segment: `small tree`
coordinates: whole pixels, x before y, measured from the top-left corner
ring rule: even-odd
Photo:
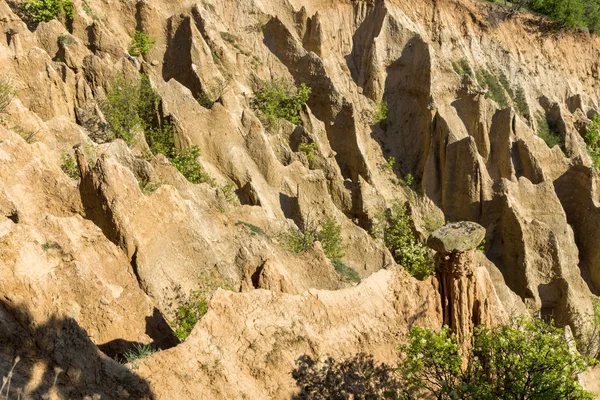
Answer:
[[[312,91],[310,87],[303,83],[296,87],[291,83],[283,79],[262,83],[259,87],[252,102],[254,108],[260,111],[264,121],[267,125],[272,126],[280,120],[284,119],[296,125],[301,125],[300,112],[308,100]]]
[[[156,41],[152,39],[148,35],[141,31],[136,30],[133,35],[132,42],[129,48],[129,53],[133,56],[140,56],[138,55],[146,56],[150,51],[154,45]]]

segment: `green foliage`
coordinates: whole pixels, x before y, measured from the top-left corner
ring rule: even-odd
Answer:
[[[200,155],[200,150],[198,146],[193,146],[190,148],[186,148],[174,156],[171,160],[172,163],[187,180],[194,184],[207,183],[214,185],[214,179],[209,176],[204,170],[198,159]]]
[[[145,56],[150,52],[156,41],[152,39],[148,35],[141,31],[136,30],[133,35],[132,42],[128,50],[131,55],[136,57],[140,55]]]
[[[477,79],[479,83],[482,87],[487,89],[487,93],[485,95],[486,98],[490,98],[496,102],[500,106],[504,108],[508,106],[508,99],[505,90],[503,86],[496,75],[484,69],[481,69],[476,72]]]
[[[298,150],[299,151],[305,154],[309,163],[313,161],[316,157],[316,152],[318,148],[318,147],[317,143],[300,143]]]
[[[141,80],[128,80],[122,77],[118,77],[112,82],[104,100],[100,105],[111,133],[111,138],[118,138],[123,140],[129,145],[133,144],[135,137],[136,129],[143,129],[144,122],[139,113],[141,106]]]
[[[337,224],[332,218],[327,218],[321,225],[317,235],[317,239],[321,244],[325,254],[330,260],[338,260],[344,257],[344,250],[342,246],[341,229],[341,225]]]
[[[154,182],[148,179],[138,179],[140,190],[141,190],[143,194],[148,195],[152,194],[155,191],[161,186],[161,182]]]
[[[339,259],[333,259],[332,263],[335,269],[340,275],[349,280],[357,283],[361,283],[361,278],[355,270],[345,264]]]
[[[15,94],[13,84],[11,79],[7,77],[0,77],[0,113],[4,113],[12,101]]]
[[[386,168],[392,173],[393,173],[393,169],[395,164],[395,157],[391,156],[387,159],[386,164]]]
[[[592,160],[593,167],[597,169],[600,168],[600,147],[599,143],[600,139],[600,121],[598,115],[594,115],[590,124],[586,132],[584,139],[589,154]]]
[[[592,399],[592,395],[584,390],[576,380],[576,375],[594,361],[570,351],[562,330],[540,320],[519,318],[506,325],[502,325],[491,328],[479,327],[475,329],[472,347],[466,356],[467,364],[464,368],[456,337],[446,326],[437,332],[421,328],[411,328],[409,343],[400,348],[404,358],[398,367],[406,383],[406,389],[411,399],[433,396],[439,399],[519,399],[523,398],[539,400],[566,399]]]
[[[79,172],[76,161],[75,161],[74,157],[67,153],[63,151],[61,158],[61,170],[71,178],[75,180],[79,179]]]
[[[515,93],[514,92],[513,102],[515,105],[518,113],[524,118],[529,119],[530,115],[529,107],[527,103],[526,95],[524,90],[522,87],[518,87]]]
[[[174,335],[182,341],[187,338],[200,318],[208,311],[208,302],[204,297],[197,293],[192,296],[191,301],[179,307],[177,311],[176,318],[172,325],[175,330]]]
[[[35,23],[46,22],[54,19],[58,19],[62,20],[68,24],[72,23],[74,16],[73,4],[71,0],[29,0],[23,5],[22,10],[27,17],[28,18]]]
[[[220,34],[223,40],[231,44],[234,44],[236,41],[236,37],[232,34],[228,32],[220,32]]]
[[[43,251],[46,252],[51,249],[56,249],[54,250],[62,251],[62,248],[58,243],[54,242],[47,242],[41,245]]]
[[[418,242],[412,229],[412,222],[410,216],[407,214],[405,205],[397,204],[392,209],[387,216],[387,223],[384,229],[384,242],[397,263],[401,265],[414,277],[422,280],[427,278],[434,270],[434,264],[432,259],[430,250],[422,244]]]
[[[538,136],[544,140],[547,145],[551,148],[557,145],[561,147],[564,152],[564,146],[563,142],[560,137],[559,133],[552,129],[550,124],[545,116],[540,116],[538,119]]]
[[[376,104],[375,109],[374,109],[372,117],[375,124],[383,123],[383,122],[387,120],[388,116],[389,106],[387,102],[386,101],[382,101],[377,103]]]
[[[59,36],[58,40],[62,46],[66,47],[76,43],[76,41],[74,37],[72,35],[68,34],[64,34]]]
[[[412,186],[414,182],[414,177],[412,176],[413,175],[409,173],[405,175],[404,182],[408,188],[412,187]]]
[[[295,253],[300,253],[308,250],[317,239],[317,231],[311,228],[307,229],[302,229],[292,228],[282,234],[282,239],[285,248]]]
[[[485,253],[486,249],[487,243],[486,239],[483,239],[481,243],[478,245],[477,249],[480,251]]]
[[[242,226],[248,229],[249,229],[251,236],[253,236],[257,234],[261,235],[266,236],[266,232],[261,228],[253,224],[242,221],[237,221],[235,225],[238,226]]]
[[[473,71],[469,65],[467,59],[463,58],[456,62],[452,61],[452,66],[455,72],[460,76],[473,76]]]
[[[127,350],[123,355],[125,363],[131,363],[134,369],[138,367],[135,361],[145,358],[151,355],[155,351],[150,344],[136,344],[133,349]]]
[[[283,79],[262,83],[256,92],[252,103],[253,107],[259,111],[264,123],[268,126],[274,126],[279,120],[284,119],[296,125],[301,125],[300,112],[308,100],[312,90],[305,83],[301,83],[297,88],[292,84]]]
[[[236,206],[240,205],[240,202],[238,197],[236,194],[236,190],[237,188],[234,182],[230,181],[227,184],[223,185],[220,189],[228,203],[229,203],[234,206]]]

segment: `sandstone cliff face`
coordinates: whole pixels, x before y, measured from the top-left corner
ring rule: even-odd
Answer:
[[[599,288],[596,181],[581,134],[598,111],[599,39],[580,33],[544,34],[536,17],[519,15],[507,20],[490,5],[474,1],[342,0],[260,0],[199,2],[77,0],[71,32],[57,20],[28,27],[19,17],[17,3],[0,2],[0,77],[11,77],[16,94],[0,123],[0,344],[0,375],[6,375],[15,356],[21,356],[12,384],[28,397],[77,398],[96,393],[111,398],[249,398],[288,398],[295,390],[289,373],[297,356],[347,356],[360,351],[373,352],[381,361],[395,361],[395,349],[413,324],[439,328],[444,321],[442,285],[484,299],[497,316],[538,312],[581,334],[590,322],[592,294]],[[382,212],[396,202],[409,201],[418,234],[424,239],[439,221],[474,221],[486,228],[486,253],[474,252],[461,261],[462,279],[444,284],[435,276],[422,283],[405,274],[382,243],[367,233]],[[143,139],[129,148],[122,140],[104,144],[101,102],[115,76],[132,77],[145,72],[161,99],[159,114],[173,123],[178,147],[199,145],[204,168],[217,183],[192,185],[162,156],[149,157]],[[299,128],[287,122],[266,130],[250,104],[257,82],[275,78],[304,82],[313,89]],[[306,223],[323,221],[329,216],[341,224],[346,263],[364,279],[358,287],[338,274],[318,243],[300,255],[285,250],[280,233]],[[185,342],[179,344],[169,326],[178,307],[198,290],[213,294],[208,311]],[[151,343],[160,350],[131,370],[111,360],[138,343]],[[157,40],[147,57],[134,58],[126,52],[136,28]],[[550,121],[565,146],[550,148],[536,135],[541,119]],[[77,157],[80,178],[74,181],[60,170],[63,152]],[[390,105],[386,122],[376,125],[370,115],[381,100]],[[195,101],[204,91],[219,99],[209,110]],[[298,149],[302,141],[317,144],[312,162]],[[505,100],[483,87],[494,78],[503,89]],[[235,201],[229,201],[220,189],[230,181],[235,185]],[[416,193],[397,184],[409,174],[414,176]],[[150,195],[140,189],[140,180],[161,183]],[[463,315],[455,324],[468,324],[470,316]],[[397,160],[390,172],[389,157]]]

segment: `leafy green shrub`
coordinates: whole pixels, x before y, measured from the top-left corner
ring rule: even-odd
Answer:
[[[131,55],[136,57],[140,55],[145,56],[150,52],[156,41],[152,39],[148,35],[141,31],[136,30],[133,35],[132,42],[128,50]]]
[[[174,156],[171,160],[172,163],[187,180],[194,184],[207,183],[214,185],[214,179],[209,176],[204,170],[198,159],[200,155],[200,149],[197,145],[190,148],[186,148]]]
[[[377,103],[376,104],[375,109],[374,109],[372,117],[375,124],[383,123],[383,122],[387,120],[388,116],[389,106],[387,102],[386,101],[382,101]]]
[[[297,88],[291,83],[283,79],[262,83],[256,92],[252,103],[253,107],[259,111],[264,122],[269,126],[275,125],[279,120],[284,119],[296,125],[301,125],[300,112],[308,100],[312,90],[305,83],[301,83]]]
[[[413,175],[409,173],[405,175],[404,179],[404,183],[405,183],[407,187],[411,188],[412,187],[414,182],[414,177],[412,176]]]
[[[321,244],[325,254],[330,260],[340,260],[344,255],[344,250],[342,246],[341,231],[341,225],[337,224],[334,219],[328,218],[321,224],[317,234],[317,239]]]
[[[144,122],[139,113],[140,107],[141,81],[137,80],[128,80],[122,77],[118,77],[112,82],[104,100],[100,105],[111,134],[109,140],[116,138],[124,140],[129,146],[134,142],[136,129],[143,129]]]
[[[79,172],[76,161],[75,161],[74,157],[67,153],[68,152],[63,152],[61,158],[61,170],[71,178],[75,180],[79,179]]]
[[[291,228],[286,232],[282,234],[282,239],[284,243],[284,247],[291,251],[295,253],[300,253],[308,250],[317,239],[317,232],[311,228],[307,229],[303,229]]]
[[[12,101],[14,94],[14,88],[11,79],[7,77],[0,77],[0,113],[4,113]]]
[[[395,162],[395,157],[391,156],[387,159],[386,164],[386,168],[387,168],[389,172],[393,173],[394,166],[396,161]]]
[[[589,154],[592,160],[593,167],[597,169],[600,168],[600,148],[599,144],[600,138],[600,121],[598,115],[594,115],[590,124],[586,132],[584,139]]]
[[[72,23],[74,15],[72,0],[29,0],[23,5],[22,10],[26,17],[35,23],[46,22],[54,19],[58,19],[62,20],[68,24]]]
[[[236,206],[240,205],[240,202],[238,197],[236,194],[236,190],[237,188],[234,182],[230,181],[229,182],[222,186],[220,189],[228,203],[229,203],[234,206]]]
[[[361,278],[355,270],[345,264],[339,259],[333,259],[332,263],[336,271],[341,275],[347,279],[354,282],[359,283],[361,282]]]
[[[416,327],[411,329],[409,343],[400,347],[403,358],[399,366],[399,371],[405,382],[405,391],[415,398],[462,399],[587,399],[593,398],[576,380],[577,373],[587,369],[588,364],[596,362],[571,351],[562,330],[540,320],[521,318],[512,320],[510,324],[488,328],[484,326],[476,328],[472,340],[473,344],[466,355],[467,365],[463,368],[463,358],[460,353],[456,336],[446,327],[436,331]]]
[[[299,151],[305,154],[309,163],[313,161],[316,157],[316,151],[318,147],[317,143],[300,143],[298,150]]]
[[[172,325],[175,330],[174,335],[182,341],[187,338],[200,318],[208,311],[208,303],[204,297],[197,293],[192,296],[191,301],[179,307],[177,311],[176,318]]]
[[[387,215],[387,223],[384,229],[384,242],[397,263],[403,266],[410,274],[418,279],[426,279],[434,270],[434,264],[429,249],[417,241],[414,234],[410,217],[406,212],[406,207],[397,203]]]

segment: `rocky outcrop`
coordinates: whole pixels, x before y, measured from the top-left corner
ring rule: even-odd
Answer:
[[[436,276],[439,286],[439,291],[441,300],[443,324],[451,329],[456,335],[463,350],[470,345],[474,327],[481,325],[492,326],[506,321],[508,317],[507,313],[499,299],[486,269],[477,262],[476,249],[485,236],[485,228],[473,222],[459,222],[444,226],[433,232],[428,241],[428,245],[437,252],[435,257],[436,267]]]

